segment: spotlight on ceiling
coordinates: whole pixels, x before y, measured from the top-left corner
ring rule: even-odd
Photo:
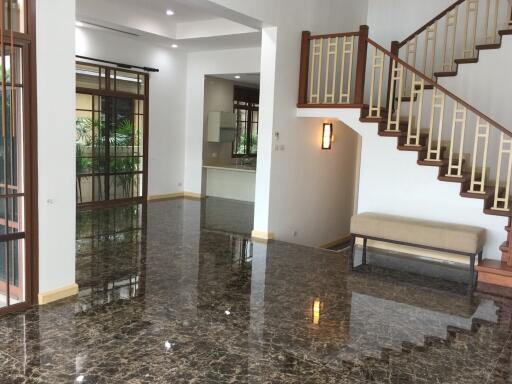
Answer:
[[[241,76],[239,75],[234,76],[235,79],[241,79]]]
[[[178,48],[179,47],[178,44],[172,44],[171,47],[174,48]]]
[[[174,11],[170,9],[168,9],[167,11],[166,9],[166,14],[167,16],[171,16],[174,15]]]
[[[75,25],[77,26],[75,27],[83,27],[84,25],[84,23],[80,21],[76,21]]]

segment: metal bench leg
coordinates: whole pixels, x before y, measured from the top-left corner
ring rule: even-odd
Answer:
[[[479,252],[478,255],[478,263],[481,263],[483,259],[483,250]]]
[[[468,288],[468,294],[471,295],[472,295],[474,289],[475,283],[475,266],[476,254],[472,254],[470,258],[470,274]]]
[[[362,261],[362,265],[366,265],[367,263],[367,238],[364,238],[363,243],[363,250]]]
[[[349,260],[351,270],[354,270],[354,265],[355,259],[354,261],[355,247],[356,237],[355,235],[351,235],[351,248]]]

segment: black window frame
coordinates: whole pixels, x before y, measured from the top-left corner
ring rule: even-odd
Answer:
[[[250,151],[253,145],[252,128],[255,123],[256,125],[256,134],[259,129],[259,89],[234,85],[233,109],[235,114],[236,122],[235,138],[232,145],[232,158],[252,157],[253,158],[257,157],[257,147],[255,152]],[[245,145],[245,149],[242,153],[238,150],[240,146],[239,144],[243,135],[245,134],[247,141]],[[240,120],[238,111],[247,111],[247,120]]]

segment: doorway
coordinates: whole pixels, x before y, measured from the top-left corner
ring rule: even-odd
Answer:
[[[147,161],[148,85],[149,75],[142,73],[80,62],[77,65],[76,152],[76,199],[78,208],[99,207],[122,203],[137,203],[145,201],[147,197]]]

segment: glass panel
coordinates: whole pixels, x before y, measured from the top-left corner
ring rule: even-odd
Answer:
[[[104,88],[105,75],[105,71],[101,70],[96,66],[92,65],[80,64],[76,64],[76,87],[79,88],[94,89],[98,90],[99,89]]]
[[[139,94],[140,79],[140,75],[128,72],[116,71],[115,88],[116,92],[122,92],[135,94]]]
[[[19,32],[23,33],[26,32],[25,21],[25,0],[2,0],[4,9],[4,29],[9,31],[12,30],[15,32]]]
[[[5,53],[4,60],[5,68],[6,84],[12,85],[12,80],[11,76],[14,75],[15,86],[22,86],[22,48],[14,46],[14,48],[6,44],[4,47]],[[1,74],[2,63],[0,59],[0,72]],[[14,55],[10,54],[14,51]]]
[[[23,206],[24,197],[10,197],[0,199],[0,234],[24,232],[24,224]]]
[[[0,307],[16,304],[25,301],[25,289],[24,285],[25,277],[24,239],[5,242],[0,242]]]

